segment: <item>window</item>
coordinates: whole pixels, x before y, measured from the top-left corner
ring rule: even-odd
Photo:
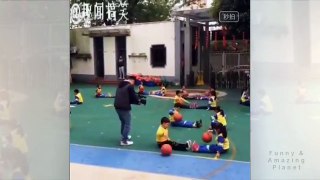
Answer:
[[[165,45],[152,45],[151,48],[151,63],[152,67],[165,67],[166,63],[166,49]]]

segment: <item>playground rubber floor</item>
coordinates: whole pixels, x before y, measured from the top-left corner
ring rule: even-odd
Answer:
[[[119,145],[120,141],[120,122],[112,104],[115,99],[96,99],[94,96],[96,86],[93,85],[83,84],[72,84],[70,88],[70,100],[74,98],[73,91],[76,87],[79,89],[84,99],[84,104],[71,108],[71,136],[70,138],[71,144],[86,145],[104,147],[118,148],[143,151],[160,152],[155,142],[155,134],[160,122],[161,117],[168,116],[168,111],[173,105],[172,100],[152,97],[147,97],[147,106],[139,106],[133,105],[132,114],[132,128],[131,135],[135,145],[128,147],[122,147]],[[227,116],[228,124],[228,136],[231,142],[231,148],[228,153],[221,156],[221,159],[226,159],[249,162],[250,160],[250,111],[248,107],[239,105],[240,91],[239,89],[226,90],[218,89],[220,91],[227,92],[226,96],[219,98],[219,104],[224,110]],[[203,123],[203,127],[199,129],[193,129],[174,127],[170,127],[169,133],[172,140],[183,142],[190,139],[202,143],[201,136],[208,128],[210,124],[210,117],[213,113],[212,111],[202,110],[194,110],[182,109],[181,112],[185,120],[193,121],[202,119]],[[201,154],[189,152],[181,152],[175,151],[174,154],[182,154],[190,156],[200,156],[206,158],[213,158],[214,154]],[[104,85],[103,92],[115,94],[116,86]],[[200,104],[206,105],[207,101],[196,101]],[[157,88],[152,88],[146,87],[147,91],[154,90]]]

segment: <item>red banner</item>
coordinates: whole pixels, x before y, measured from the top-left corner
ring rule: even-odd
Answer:
[[[218,50],[218,44],[217,40],[218,36],[218,32],[216,31],[214,32],[215,36],[214,45],[215,50]]]
[[[195,47],[193,48],[197,49],[198,45],[198,32],[197,31],[199,30],[196,30],[195,33],[195,39],[194,44],[195,42]]]
[[[223,48],[227,48],[227,46],[226,35],[223,35]]]
[[[225,26],[222,31],[223,35],[223,48],[227,48],[227,39],[226,41],[227,30]]]

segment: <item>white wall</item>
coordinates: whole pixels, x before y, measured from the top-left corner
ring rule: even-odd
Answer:
[[[75,60],[76,59],[72,59],[72,63],[73,67],[71,70],[71,74],[91,75],[94,75],[94,62],[93,43],[93,39],[91,38],[85,43],[88,43],[89,49],[89,50],[90,55],[91,53],[92,59],[88,59],[87,61],[79,59]],[[78,35],[77,33],[77,39],[81,38],[81,37],[85,39],[85,38],[89,38],[81,35]],[[80,52],[82,53],[81,50]]]
[[[116,75],[116,56],[115,47],[116,49],[115,42],[115,37],[104,37],[104,67],[105,75]]]
[[[320,11],[316,8],[319,7],[320,3],[319,1],[311,1],[310,4],[310,20],[311,24],[310,25],[310,31],[311,39],[310,37],[311,44],[310,49],[311,47],[311,62],[314,63],[320,63],[320,50],[319,52],[320,46],[320,36],[319,31],[320,33],[320,27],[319,23],[311,23],[313,22],[317,22],[316,17],[320,17]]]
[[[175,22],[161,22],[160,23],[156,23],[138,24],[132,25],[130,29],[131,35],[127,37],[127,74],[140,73],[145,75],[166,76],[175,76]],[[165,68],[152,68],[150,60],[150,51],[151,45],[162,44],[166,45],[167,58],[167,62]],[[147,60],[135,58],[129,58],[128,56],[132,53],[147,53]]]
[[[76,45],[79,51],[79,53],[90,53],[90,47],[91,49],[90,42],[91,37],[90,39],[88,36],[83,36],[82,33],[87,30],[85,29],[75,29],[70,31],[70,38],[71,44]]]
[[[127,36],[127,73],[129,74],[138,73],[142,73],[143,75],[166,76],[175,76],[175,65],[176,67],[175,59],[175,22],[158,22],[154,23],[150,23],[127,25],[126,28],[130,27],[130,36]],[[77,46],[85,48],[89,43],[89,50],[93,58],[87,61],[79,60],[73,60],[73,68],[71,71],[72,74],[94,75],[94,64],[93,43],[93,39],[86,36],[82,36],[82,33],[78,32],[80,33],[76,33],[76,42]],[[116,66],[115,37],[104,37],[104,60],[105,75],[116,75]],[[162,44],[166,45],[167,58],[167,62],[165,68],[152,68],[150,60],[150,51],[151,45]],[[128,55],[133,53],[146,53],[148,59],[140,58],[129,58]],[[103,27],[110,29],[115,27]]]

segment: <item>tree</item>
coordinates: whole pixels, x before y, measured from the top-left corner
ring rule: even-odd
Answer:
[[[168,0],[150,0],[142,3],[138,3],[135,9],[133,9],[134,17],[133,15],[134,21],[135,22],[146,22],[163,21],[168,20],[170,17],[170,13],[172,8],[176,3],[176,1]]]
[[[228,29],[230,33],[237,35],[241,35],[244,31],[247,37],[248,38],[250,34],[250,0],[215,0],[212,5],[212,13],[213,17],[218,18],[219,18],[219,12],[222,11],[238,11],[239,13],[239,22],[237,23],[219,23],[224,26]]]

